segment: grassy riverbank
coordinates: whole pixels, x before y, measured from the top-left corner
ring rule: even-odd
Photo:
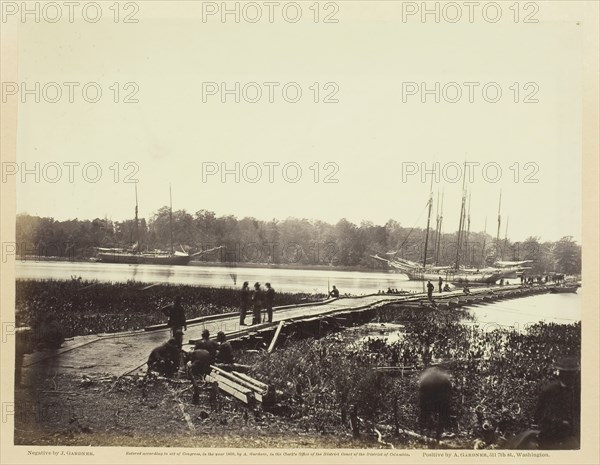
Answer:
[[[235,289],[162,284],[154,285],[132,281],[121,283],[107,283],[95,281],[72,280],[68,281],[52,280],[16,280],[16,321],[18,326],[36,326],[39,320],[49,313],[54,314],[68,337],[90,334],[118,332],[141,329],[147,326],[166,322],[166,318],[159,309],[163,306],[172,302],[175,297],[180,296],[188,319],[202,316],[239,311],[239,291]],[[301,293],[281,293],[277,292],[275,302],[277,306],[320,300],[326,296]]]
[[[505,329],[486,331],[469,321],[467,311],[411,309],[391,305],[379,310],[372,323],[394,323],[403,325],[402,337],[386,339],[366,332],[365,325],[332,333],[320,339],[288,337],[272,353],[236,350],[236,360],[251,366],[250,375],[273,386],[278,392],[277,406],[269,411],[258,408],[254,410],[223,393],[212,399],[209,390],[203,390],[198,406],[193,404],[190,384],[183,373],[172,380],[152,379],[146,383],[139,377],[88,379],[41,369],[29,373],[25,386],[18,389],[15,403],[15,444],[62,445],[105,445],[205,447],[381,448],[375,429],[382,434],[382,441],[393,444],[397,449],[430,447],[429,443],[411,431],[432,435],[432,431],[419,429],[417,390],[419,375],[431,359],[442,359],[453,380],[451,437],[443,440],[441,448],[502,448],[514,434],[529,428],[540,386],[552,376],[552,363],[560,356],[579,356],[581,347],[581,323],[567,325],[539,323],[522,332]],[[377,367],[397,365],[416,368],[393,377],[376,371]],[[350,422],[354,408],[359,421],[360,436],[354,439]]]
[[[339,333],[317,340],[307,339],[295,342],[272,354],[261,353],[246,360],[254,366],[253,375],[281,390],[288,407],[286,411],[290,417],[299,419],[306,428],[324,433],[343,433],[349,431],[349,418],[353,408],[362,420],[361,431],[372,435],[375,428],[387,434],[387,441],[405,443],[411,438],[405,434],[393,435],[396,428],[419,431],[417,387],[419,374],[431,359],[444,359],[444,367],[452,374],[454,387],[452,409],[454,438],[447,441],[447,446],[473,447],[475,441],[480,441],[480,447],[502,447],[511,436],[530,427],[540,386],[552,376],[552,364],[559,356],[581,356],[581,323],[569,325],[538,323],[521,332],[505,329],[486,331],[464,319],[467,315],[458,310],[412,310],[391,306],[379,312],[377,321],[403,324],[405,332],[403,337],[388,341],[379,337],[361,337],[361,329]],[[383,366],[415,366],[416,370],[392,377],[374,369]]]

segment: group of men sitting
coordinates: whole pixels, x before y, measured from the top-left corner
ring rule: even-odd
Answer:
[[[190,368],[193,375],[203,377],[207,375],[211,372],[211,365],[216,363],[225,364],[234,364],[233,350],[230,342],[227,341],[224,332],[218,331],[216,341],[210,340],[210,332],[205,329],[202,334],[202,339],[195,343],[194,349],[188,352],[183,349],[183,331],[177,330],[173,332],[173,337],[163,344],[152,350],[147,361],[148,371],[154,371],[161,375],[168,377],[174,376],[179,370],[181,366],[190,363]]]

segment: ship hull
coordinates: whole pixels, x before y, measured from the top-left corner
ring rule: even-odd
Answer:
[[[472,283],[493,284],[504,277],[503,273],[481,274],[469,274],[457,272],[428,273],[426,272],[422,273],[406,271],[399,271],[402,273],[407,275],[410,280],[421,281],[438,281],[441,276],[444,282],[459,283]]]
[[[135,254],[119,253],[114,253],[102,252],[98,253],[96,257],[97,261],[104,263],[116,263],[135,264],[139,264],[139,255]]]
[[[495,284],[498,280],[509,277],[515,272],[512,270],[496,270],[487,273],[483,272],[476,272],[454,271],[449,269],[441,270],[437,272],[431,271],[423,271],[412,269],[403,263],[390,261],[383,259],[394,270],[399,273],[405,274],[410,280],[419,281],[438,281],[440,277],[446,282],[457,283],[470,283]],[[373,257],[381,260],[383,260],[379,257]]]
[[[551,289],[551,293],[577,293],[578,286],[566,286],[562,287],[554,287]]]
[[[175,265],[184,266],[189,264],[191,257],[187,255],[153,254],[109,253],[103,252],[97,254],[97,261],[104,263],[140,264],[169,265]]]
[[[158,255],[154,256],[148,256],[142,255],[141,258],[140,263],[145,264],[168,265],[175,265],[184,266],[189,264],[191,257],[182,255],[183,256],[176,255],[162,256]]]

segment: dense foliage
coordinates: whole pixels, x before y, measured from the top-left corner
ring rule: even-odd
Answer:
[[[76,280],[65,281],[43,280],[16,280],[16,321],[18,326],[36,326],[43,317],[49,313],[54,314],[64,331],[66,337],[142,329],[147,326],[166,322],[166,318],[159,309],[163,306],[172,303],[176,296],[181,297],[187,319],[209,315],[239,311],[239,292],[235,289],[201,287],[180,285],[174,286],[161,284],[150,287],[146,284],[133,281],[122,283],[105,283]],[[294,294],[277,292],[275,305],[294,304],[320,298],[318,296],[298,293]]]
[[[316,341],[308,339],[289,343],[284,350],[261,355],[254,372],[261,379],[267,379],[283,392],[293,406],[293,415],[303,418],[306,427],[324,431],[347,430],[349,412],[356,406],[358,415],[363,421],[363,430],[374,427],[392,429],[396,426],[419,432],[417,386],[419,373],[433,359],[441,359],[453,378],[453,432],[463,441],[481,440],[490,446],[500,446],[511,436],[530,427],[540,384],[552,376],[552,364],[558,357],[568,355],[580,356],[581,323],[570,325],[539,323],[528,328],[526,332],[507,330],[484,331],[479,327],[461,322],[461,314],[456,311],[436,311],[431,313],[395,308],[393,312],[387,311],[381,319],[400,321],[405,327],[404,338],[388,343],[385,339],[370,337],[352,341],[338,333]],[[415,366],[416,370],[392,377],[372,369],[383,366]]]
[[[231,215],[218,217],[213,212],[201,210],[192,215],[184,210],[173,212],[173,240],[176,250],[182,248],[192,253],[207,251],[222,245],[219,250],[202,255],[199,259],[213,262],[312,265],[328,265],[367,268],[385,268],[385,264],[370,256],[395,251],[399,257],[421,262],[423,256],[425,233],[424,229],[405,227],[391,219],[383,226],[364,221],[359,226],[343,219],[334,225],[319,221],[290,218],[283,220],[262,221],[249,217],[239,219]],[[141,250],[170,249],[169,209],[163,206],[148,221],[141,219],[136,227],[133,220],[119,222],[106,219],[60,221],[23,214],[17,216],[16,230],[17,256],[50,256],[72,259],[88,258],[94,255],[94,247],[126,247],[138,242]],[[478,267],[497,259],[512,260],[532,259],[535,273],[554,271],[569,274],[579,274],[581,267],[581,247],[568,236],[556,242],[540,242],[539,238],[531,237],[521,243],[505,240],[497,244],[488,234],[471,232],[462,252],[461,262]],[[447,233],[440,236],[439,254],[434,253],[432,245],[439,242],[430,237],[427,257],[439,256],[439,265],[451,265],[456,259],[456,233]]]

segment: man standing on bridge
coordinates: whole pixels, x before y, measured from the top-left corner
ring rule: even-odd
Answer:
[[[269,323],[272,323],[273,317],[273,306],[275,291],[271,286],[271,285],[268,281],[265,285],[267,289],[264,296],[265,300],[265,306],[267,313],[267,318]]]
[[[443,291],[443,280],[441,276],[440,276],[438,280],[439,293],[442,293]]]
[[[252,325],[261,324],[261,308],[262,304],[263,292],[260,287],[260,283],[256,281],[252,295],[253,313],[253,320]]]
[[[251,290],[249,289],[249,285],[248,281],[245,281],[241,290],[241,301],[240,322],[240,326],[244,326],[246,325],[245,321],[246,315],[250,305],[251,295]]]
[[[167,325],[171,330],[171,336],[174,336],[177,331],[183,329],[187,331],[187,323],[185,313],[182,305],[181,304],[181,296],[176,296],[174,303],[164,307],[160,310],[169,318]]]
[[[431,281],[430,279],[427,284],[427,290],[428,298],[430,301],[433,300],[432,297],[434,286]]]

